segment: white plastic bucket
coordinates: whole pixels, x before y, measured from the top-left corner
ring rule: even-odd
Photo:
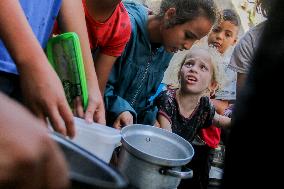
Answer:
[[[76,117],[74,117],[74,120],[76,128],[76,135],[72,140],[73,142],[88,151],[92,153],[107,163],[109,163],[110,160],[115,147],[119,145],[120,144],[121,136],[120,131],[116,129],[106,126],[95,123],[89,124],[84,120]]]

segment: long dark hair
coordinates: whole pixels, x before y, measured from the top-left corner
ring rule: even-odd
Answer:
[[[196,18],[202,16],[207,18],[214,24],[216,20],[217,14],[217,9],[216,5],[213,0],[162,0],[160,8],[160,12],[157,16],[161,18],[164,16],[166,11],[170,8],[174,8],[176,9],[176,13],[175,17],[170,20],[169,27],[173,27],[174,25],[178,25],[183,24]]]

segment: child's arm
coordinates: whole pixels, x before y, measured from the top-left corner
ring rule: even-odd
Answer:
[[[219,115],[216,111],[213,119],[213,125],[216,125],[218,127],[222,127],[226,128],[230,126],[231,124],[231,118],[221,115]]]
[[[212,103],[213,103],[217,113],[223,115],[225,110],[229,105],[229,101],[227,100],[211,99]]]
[[[99,52],[94,59],[95,68],[98,74],[99,72],[100,74],[100,76],[98,76],[98,81],[101,93],[104,94],[104,92],[109,75],[111,71],[112,67],[115,62],[117,58],[117,57],[107,55]]]
[[[65,135],[74,136],[75,132],[72,114],[64,94],[63,88],[59,79],[49,63],[42,48],[35,37],[31,28],[28,23],[18,0],[2,0],[0,3],[0,38],[2,39],[14,60],[20,75],[20,82],[25,103],[33,112],[38,117],[45,121],[48,116],[55,130]]]
[[[85,119],[90,122],[95,121],[102,124],[105,124],[105,111],[102,96],[100,92],[96,73],[93,61],[89,44],[85,18],[82,2],[81,0],[63,0],[59,15],[58,22],[59,27],[62,32],[66,32],[70,31],[75,32],[79,35],[81,45],[84,62],[85,69],[87,80],[89,96],[88,106],[85,115]],[[81,106],[77,109],[79,116],[83,117],[82,105],[81,103],[77,103]]]
[[[160,125],[160,128],[167,130],[171,132],[172,132],[171,124],[167,118],[160,114],[158,116],[158,121]]]

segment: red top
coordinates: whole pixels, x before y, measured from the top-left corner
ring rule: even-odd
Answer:
[[[91,17],[86,7],[86,0],[83,0],[83,6],[84,4],[86,22],[89,36],[90,45],[92,49],[99,47],[101,53],[111,56],[117,57],[121,55],[127,43],[130,38],[131,30],[131,26],[130,19],[128,15],[127,11],[122,2],[119,3],[111,16],[108,20],[103,23],[98,22]]]
[[[199,134],[202,140],[205,141],[205,142],[208,146],[212,148],[216,148],[220,142],[221,129],[216,127],[217,126],[211,125],[210,127],[204,128],[201,129],[200,134]]]

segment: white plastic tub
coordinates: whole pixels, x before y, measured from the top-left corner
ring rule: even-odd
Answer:
[[[76,129],[76,135],[72,140],[74,143],[82,147],[107,163],[109,163],[110,160],[115,147],[119,145],[120,144],[121,136],[120,131],[116,129],[106,126],[95,123],[91,124],[86,123],[86,121],[82,119],[75,117],[74,118]]]

